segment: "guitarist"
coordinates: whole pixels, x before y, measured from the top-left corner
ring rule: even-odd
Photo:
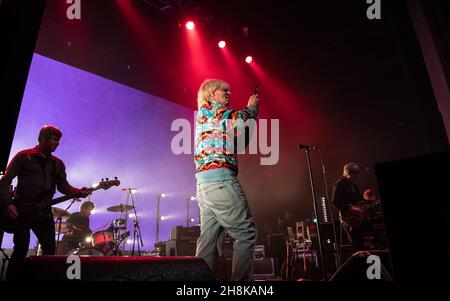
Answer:
[[[342,178],[337,181],[334,186],[332,201],[333,205],[339,210],[342,226],[346,233],[348,238],[352,245],[354,251],[362,250],[364,242],[363,237],[365,227],[364,222],[360,225],[352,227],[342,217],[350,215],[357,215],[361,213],[358,207],[355,205],[363,199],[359,188],[355,183],[357,176],[360,172],[359,166],[355,163],[348,163],[344,165]]]
[[[39,144],[33,148],[24,150],[16,154],[8,166],[4,176],[0,180],[0,208],[5,208],[1,218],[16,219],[20,218],[15,204],[32,204],[40,202],[39,198],[44,198],[52,197],[56,190],[66,195],[70,195],[76,198],[83,198],[90,194],[86,187],[79,189],[72,187],[67,180],[64,162],[51,154],[58,148],[62,132],[56,126],[46,125],[40,129],[38,140]],[[50,206],[31,218],[27,223],[16,228],[13,233],[14,249],[7,273],[7,280],[17,279],[19,271],[25,260],[28,251],[30,239],[30,229],[33,231],[41,245],[44,255],[55,255],[55,227]],[[18,178],[14,196],[14,204],[8,196],[11,183],[15,177]]]

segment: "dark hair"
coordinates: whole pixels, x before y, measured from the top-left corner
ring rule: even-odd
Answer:
[[[89,207],[93,208],[91,209],[95,208],[95,204],[91,201],[86,201],[82,203],[80,207],[80,210],[87,209]]]
[[[375,189],[369,188],[368,188],[364,190],[363,195],[366,195],[371,196],[376,195],[375,191],[373,190]]]
[[[51,138],[53,135],[56,136],[60,139],[62,135],[62,134],[61,130],[55,126],[51,125],[44,125],[40,130],[38,138],[38,142],[40,143],[42,142],[44,138]]]

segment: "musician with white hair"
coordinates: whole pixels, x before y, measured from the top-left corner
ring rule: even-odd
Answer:
[[[341,222],[341,224],[346,233],[348,238],[352,245],[354,252],[365,248],[362,246],[364,245],[363,232],[361,226],[357,223],[359,215],[361,213],[357,204],[363,200],[361,192],[355,182],[360,172],[360,167],[355,163],[351,162],[344,165],[342,177],[334,185],[332,203],[339,211],[339,215]]]

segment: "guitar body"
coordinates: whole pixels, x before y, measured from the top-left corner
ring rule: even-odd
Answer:
[[[53,195],[47,195],[35,198],[26,202],[22,201],[13,200],[13,204],[16,206],[19,217],[16,219],[11,219],[8,214],[7,208],[1,208],[0,217],[0,231],[4,231],[8,233],[14,233],[15,229],[18,227],[26,226],[32,223],[37,219],[42,218],[47,216],[51,217],[51,206],[74,198],[72,195],[68,195],[52,199]],[[102,180],[97,186],[87,189],[91,192],[100,189],[106,190],[113,186],[120,186],[120,181],[116,178],[113,180]],[[80,201],[80,200],[76,198],[74,199]]]
[[[0,222],[0,229],[8,233],[13,233],[19,227],[23,227],[31,224],[41,218],[46,217],[51,217],[51,209],[50,205],[44,206],[51,202],[53,198],[49,197],[46,199],[42,199],[39,201],[31,203],[29,202],[13,201],[19,215],[17,219],[11,219],[8,215],[6,210],[2,210],[2,218]]]
[[[342,223],[344,223],[351,227],[351,228],[359,226],[362,222],[364,218],[364,216],[359,215],[346,211],[340,210],[339,215],[339,217]]]
[[[370,216],[370,210],[371,210],[377,206],[380,205],[380,200],[376,200],[378,201],[373,201],[369,202],[365,201],[361,201],[354,205],[352,205],[358,207],[360,212],[358,213],[354,213],[350,211],[346,211],[342,210],[339,211],[339,217],[342,223],[344,223],[353,228],[359,226],[363,221],[365,219],[369,216]]]

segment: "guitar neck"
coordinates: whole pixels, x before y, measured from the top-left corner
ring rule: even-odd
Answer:
[[[44,206],[51,206],[55,205],[59,203],[61,203],[74,198],[73,195],[66,195],[48,201],[47,203],[46,201]],[[92,192],[101,188],[102,187],[96,186],[98,187],[90,188],[89,187],[88,191]]]

